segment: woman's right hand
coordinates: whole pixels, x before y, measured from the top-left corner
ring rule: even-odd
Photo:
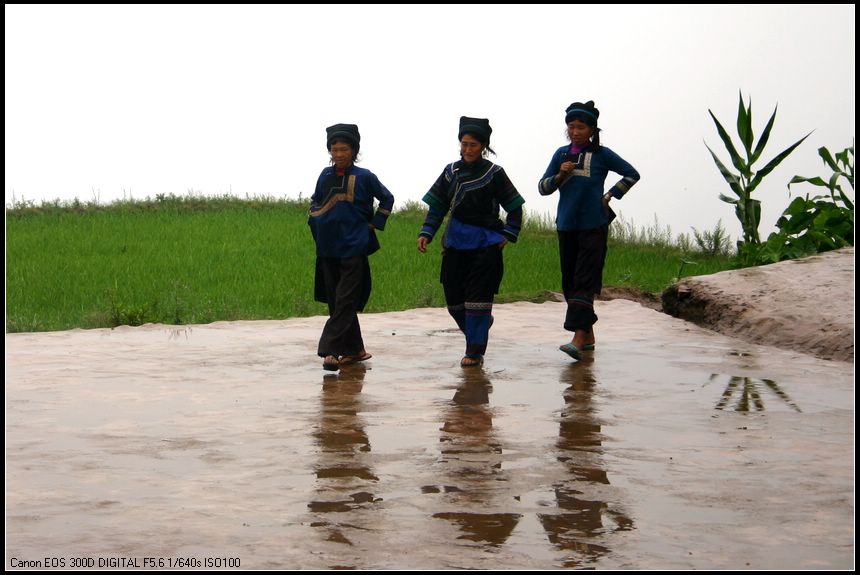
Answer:
[[[561,164],[560,169],[556,177],[556,183],[560,183],[567,178],[570,173],[575,169],[575,163],[571,161],[566,161]]]
[[[428,237],[423,235],[420,235],[417,240],[417,249],[422,253],[426,253],[427,245],[430,241]]]
[[[561,164],[559,173],[561,176],[565,176],[575,169],[575,163],[572,161],[566,161]]]

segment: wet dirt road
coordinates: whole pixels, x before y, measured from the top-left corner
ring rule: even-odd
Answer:
[[[854,365],[748,343],[718,335],[627,301],[598,302],[597,349],[577,363],[560,352],[564,303],[498,305],[485,367],[461,369],[462,337],[443,308],[360,316],[371,361],[327,376],[313,351],[325,318],[223,323],[178,328],[166,326],[6,335],[6,567],[37,566],[36,562],[81,560],[95,567],[215,567],[321,569],[599,568],[650,569],[851,569],[854,565]]]

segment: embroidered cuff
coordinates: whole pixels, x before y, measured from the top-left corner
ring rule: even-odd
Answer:
[[[384,230],[390,211],[379,208],[370,223],[378,230]]]

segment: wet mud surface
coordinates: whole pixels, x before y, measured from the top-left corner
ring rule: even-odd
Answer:
[[[223,323],[178,328],[166,326],[6,335],[6,565],[49,557],[128,558],[143,568],[145,558],[239,558],[241,568],[520,569],[579,568],[620,569],[848,569],[854,566],[854,365],[732,339],[624,300],[598,302],[597,349],[577,363],[556,349],[566,340],[563,303],[497,305],[489,350],[483,368],[459,368],[464,340],[443,308],[360,316],[371,361],[326,373],[313,352],[325,318]]]

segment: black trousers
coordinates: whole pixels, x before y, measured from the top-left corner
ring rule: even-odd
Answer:
[[[485,248],[469,250],[446,249],[443,256],[440,280],[443,285],[448,311],[466,337],[466,356],[476,358],[485,354],[488,342],[488,333],[493,321],[492,314],[494,295],[498,292],[504,271],[502,252],[498,245],[492,245]]]
[[[318,356],[323,357],[330,355],[336,356],[355,355],[365,349],[357,314],[363,309],[370,292],[371,280],[369,264],[367,256],[356,256],[345,258],[317,258],[317,299],[326,302],[329,308],[329,315],[318,344]]]
[[[602,286],[602,277],[607,251],[608,225],[588,230],[581,230],[566,232],[558,231],[563,293],[568,304],[564,325],[564,330],[573,331],[580,329],[590,331],[597,319],[593,306],[594,296],[600,293]]]

